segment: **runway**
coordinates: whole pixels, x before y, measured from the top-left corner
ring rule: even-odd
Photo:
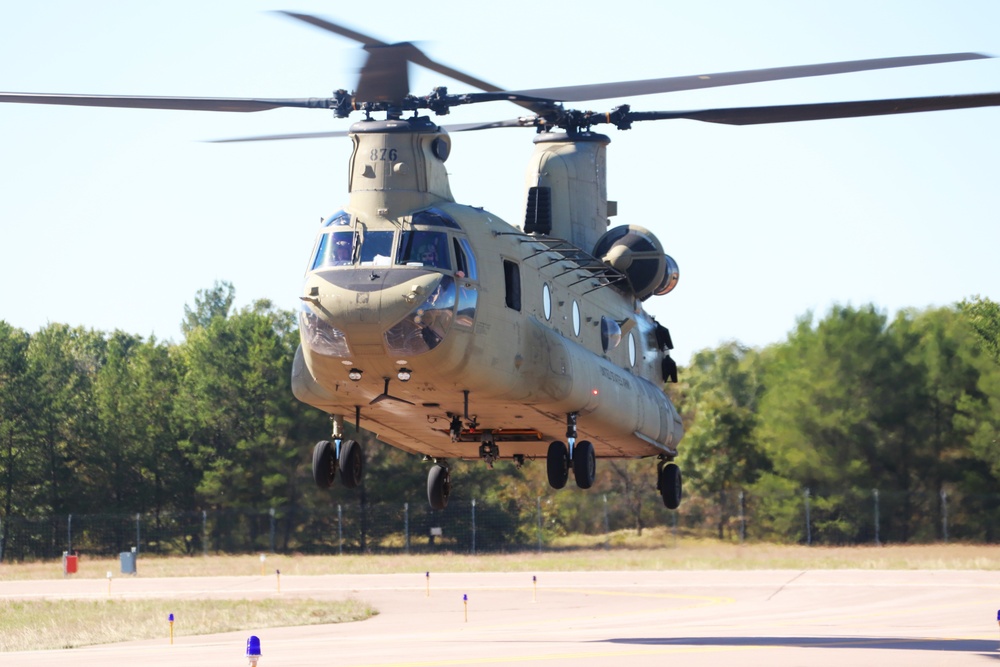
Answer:
[[[0,653],[0,664],[29,667],[133,665],[181,667],[247,665],[244,650],[248,635],[260,636],[262,651],[259,667],[330,665],[417,667],[503,664],[561,666],[627,665],[631,667],[739,664],[743,667],[906,665],[910,667],[999,664],[1000,634],[996,618],[1000,602],[1000,573],[983,571],[771,570],[765,571],[539,572],[533,585],[531,573],[432,573],[428,584],[425,574],[282,576],[278,593],[273,577],[116,578],[115,597],[224,598],[307,597],[317,599],[361,598],[379,609],[379,615],[367,621],[346,624],[267,629],[203,636],[178,636],[170,646],[165,638],[59,651]],[[98,579],[0,582],[0,598],[107,598],[107,583]]]

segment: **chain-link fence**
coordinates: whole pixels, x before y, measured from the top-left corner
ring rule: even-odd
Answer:
[[[738,490],[686,498],[677,512],[669,512],[656,502],[611,494],[555,494],[525,502],[492,503],[454,497],[444,511],[432,511],[425,502],[335,504],[321,512],[291,506],[260,511],[222,510],[172,514],[97,514],[32,517],[12,516],[0,520],[0,562],[60,557],[64,551],[107,556],[136,549],[139,553],[184,554],[275,552],[325,554],[366,553],[490,552],[564,549],[567,535],[589,536],[588,545],[614,546],[613,535],[656,528],[669,537],[695,535],[733,541],[751,540],[809,544],[870,544],[949,541],[993,543],[1000,539],[1000,494],[872,492],[819,493],[806,489],[796,493],[753,494]]]

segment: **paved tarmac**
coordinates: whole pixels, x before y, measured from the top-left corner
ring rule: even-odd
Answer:
[[[179,635],[171,646],[166,638],[68,650],[0,653],[0,665],[21,667],[138,665],[183,667],[248,665],[243,651],[249,634],[260,636],[263,654],[258,667],[323,665],[421,667],[466,665],[643,666],[738,665],[745,667],[905,665],[909,667],[1000,664],[1000,628],[995,620],[1000,603],[1000,573],[976,571],[773,571],[540,572],[534,587],[529,573],[431,574],[429,596],[424,572],[400,575],[282,576],[278,593],[275,577],[169,578],[116,577],[112,597],[227,598],[305,597],[330,600],[351,597],[372,603],[381,613],[370,620],[346,624],[253,630],[205,636]],[[107,582],[99,579],[0,582],[0,599],[108,598]]]

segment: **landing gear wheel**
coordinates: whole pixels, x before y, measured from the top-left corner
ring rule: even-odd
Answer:
[[[427,493],[430,506],[435,510],[442,510],[446,508],[451,489],[450,476],[450,472],[447,467],[439,464],[435,464],[430,469],[427,481]]]
[[[312,472],[314,480],[319,488],[324,489],[329,489],[334,480],[337,467],[337,462],[335,458],[332,443],[329,441],[319,441],[314,448],[312,462]]]
[[[577,443],[574,448],[573,457],[573,467],[575,480],[578,487],[584,489],[590,488],[593,484],[596,476],[596,459],[593,446],[590,441],[583,440]]]
[[[566,485],[569,473],[568,453],[567,446],[562,441],[554,441],[549,445],[547,456],[547,473],[550,486],[555,489],[561,489]]]
[[[659,490],[665,506],[667,509],[674,510],[678,508],[682,497],[682,480],[679,467],[672,462],[662,466],[658,472],[657,488]]]
[[[344,486],[348,488],[356,488],[361,482],[364,465],[364,457],[361,444],[353,440],[342,440],[339,464],[341,481]]]

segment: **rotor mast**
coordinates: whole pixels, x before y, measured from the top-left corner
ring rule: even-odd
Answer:
[[[606,185],[606,150],[610,140],[607,136],[589,132],[549,132],[539,134],[534,138],[535,148],[526,172],[526,214],[524,232],[539,233],[570,241],[573,245],[590,252],[609,226],[609,217],[615,214],[613,201],[609,207]]]

